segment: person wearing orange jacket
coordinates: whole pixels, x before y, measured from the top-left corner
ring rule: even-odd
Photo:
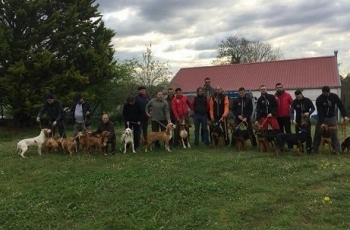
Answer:
[[[276,92],[274,95],[277,101],[277,105],[276,116],[280,129],[281,134],[282,133],[291,133],[291,122],[290,115],[291,105],[293,102],[293,100],[290,94],[284,90],[283,86],[281,83],[277,83],[276,86]],[[289,144],[287,148],[292,149],[293,145]]]
[[[221,86],[216,86],[214,96],[211,97],[209,105],[209,111],[211,120],[215,123],[216,122],[220,123],[224,133],[225,137],[225,145],[228,146],[229,144],[228,130],[227,121],[227,117],[229,113],[229,100],[228,96],[223,94],[223,91]]]
[[[193,107],[191,102],[189,101],[188,97],[182,94],[182,89],[180,88],[176,88],[175,91],[176,96],[172,99],[171,103],[172,111],[174,115],[176,123],[176,127],[174,131],[175,135],[179,135],[179,127],[180,129],[179,122],[182,117],[183,118],[185,119],[185,122],[189,122],[189,117],[193,111]],[[186,130],[188,132],[188,136],[190,135],[189,130],[187,127]],[[179,140],[181,139],[179,138],[175,138],[174,136],[174,140],[178,139]],[[178,143],[174,143],[174,146],[177,146]]]

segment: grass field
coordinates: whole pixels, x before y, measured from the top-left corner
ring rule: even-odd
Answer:
[[[1,127],[0,132],[0,154],[1,158],[0,177],[0,229],[166,229],[328,229],[350,229],[350,201],[349,197],[350,185],[350,153],[343,153],[339,156],[325,154],[296,157],[293,153],[282,153],[279,159],[272,153],[262,153],[253,151],[239,152],[231,148],[216,150],[202,146],[187,149],[177,148],[171,153],[166,153],[163,149],[146,153],[142,151],[132,154],[110,156],[86,155],[81,153],[72,157],[59,153],[38,155],[35,148],[28,149],[25,160],[15,153],[16,144],[20,139],[38,135],[38,130],[10,131]]]

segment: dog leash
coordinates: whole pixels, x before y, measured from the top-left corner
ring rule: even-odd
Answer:
[[[166,128],[166,126],[157,120],[156,119],[152,119],[155,121],[165,128]]]

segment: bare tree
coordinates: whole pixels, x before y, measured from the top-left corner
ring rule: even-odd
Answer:
[[[257,41],[247,39],[243,37],[231,36],[228,37],[219,44],[218,51],[217,59],[213,61],[213,64],[227,64],[248,63],[266,61],[271,61],[281,59],[283,56],[282,52],[278,49],[273,49],[272,44],[262,42],[257,40]]]
[[[135,69],[134,76],[136,81],[139,85],[143,85],[147,87],[149,93],[153,96],[156,91],[161,90],[168,84],[170,78],[172,73],[170,70],[170,66],[168,62],[163,63],[159,61],[154,60],[154,53],[151,48],[152,48],[151,42],[149,45],[146,45],[146,52],[142,54],[143,58],[142,61],[137,64],[137,68]]]

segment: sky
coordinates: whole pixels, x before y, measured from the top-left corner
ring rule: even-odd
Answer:
[[[278,48],[283,54],[283,59],[290,59],[321,56],[332,56],[337,49],[340,74],[345,75],[350,72],[350,0],[253,0],[118,0],[96,0],[99,5],[98,11],[102,13],[106,27],[114,30],[116,34],[112,40],[116,53],[116,57],[121,61],[134,58],[141,60],[147,45],[151,43],[154,54],[154,60],[169,63],[174,76],[180,68],[212,65],[212,61],[216,59],[218,45],[229,36],[244,37],[251,40],[257,40],[271,44],[274,48]]]

